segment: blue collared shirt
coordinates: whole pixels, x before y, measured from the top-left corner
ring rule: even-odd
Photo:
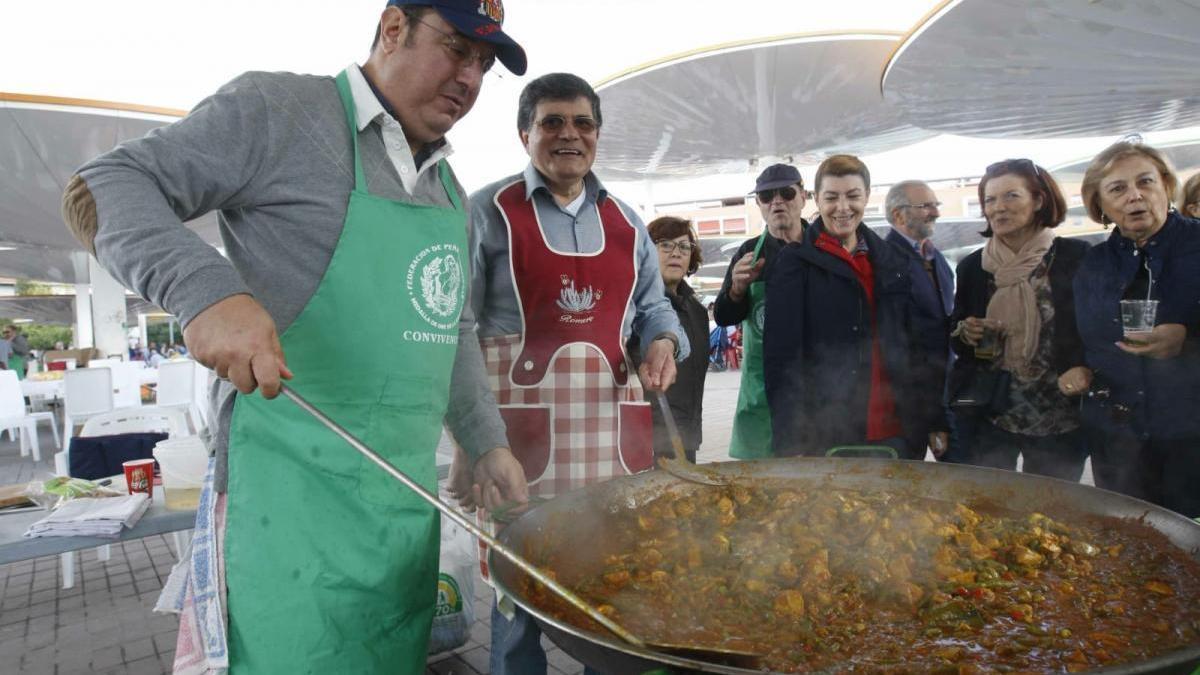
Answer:
[[[893,225],[892,230],[906,241],[915,252],[926,261],[934,261],[936,249],[930,240],[925,240],[926,245],[906,235]]]
[[[612,198],[637,231],[635,254],[638,275],[623,328],[626,337],[635,332],[639,335],[656,337],[666,333],[675,335],[680,347],[676,359],[682,361],[690,352],[689,342],[666,295],[659,268],[657,251],[642,221],[630,207],[610,195],[593,173],[589,172],[584,179],[585,201],[576,216],[565,210],[555,201],[540,173],[530,163],[522,173],[504,178],[485,187],[470,197],[471,304],[475,314],[480,338],[521,333],[522,325],[509,259],[509,243],[505,223],[493,200],[497,191],[519,179],[526,181],[526,199],[532,199],[548,243],[555,249],[573,253],[593,253],[602,249],[604,238],[596,203]]]

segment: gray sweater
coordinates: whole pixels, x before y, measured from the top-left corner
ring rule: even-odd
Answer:
[[[99,262],[127,287],[179,317],[184,326],[211,304],[237,293],[251,293],[273,318],[282,335],[316,290],[339,240],[354,179],[352,146],[347,122],[333,77],[251,72],[240,76],[200,103],[185,119],[153,131],[87,163],[78,172],[95,201],[98,226],[94,244]],[[486,378],[469,300],[459,323],[459,345],[453,371],[447,425],[457,440],[472,457],[508,443]],[[358,133],[360,155],[371,194],[418,204],[447,206],[451,203],[435,168],[423,171],[412,195],[405,190],[383,146],[378,121]],[[210,392],[210,403],[217,414],[212,443],[218,456],[217,486],[224,490],[229,426],[236,392],[228,382],[219,381]],[[219,210],[220,233],[228,260],[182,224],[211,210]],[[390,289],[380,288],[378,301],[383,310],[391,299]],[[455,179],[461,203],[466,204],[465,194]]]

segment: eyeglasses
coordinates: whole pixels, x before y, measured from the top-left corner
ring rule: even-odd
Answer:
[[[902,204],[898,206],[909,208],[920,209],[928,211],[939,209],[944,204],[938,200],[934,202],[930,202],[911,204]]]
[[[535,123],[545,132],[551,134],[560,132],[569,124],[581,134],[589,135],[595,133],[600,125],[593,117],[582,115],[575,116],[571,118],[556,114],[550,114]]]
[[[673,253],[677,250],[685,256],[689,256],[695,248],[695,245],[689,241],[662,240],[655,243],[659,251],[665,255],[669,255]]]
[[[758,201],[763,204],[768,204],[773,201],[776,195],[780,196],[785,201],[791,201],[796,198],[798,191],[795,187],[783,187],[783,188],[764,190],[756,193]]]
[[[473,63],[479,66],[481,73],[488,73],[494,65],[496,60],[494,53],[489,53],[477,47],[470,45],[460,36],[443,30],[419,18],[416,21],[442,35],[445,39],[442,44],[450,57],[460,68]]]

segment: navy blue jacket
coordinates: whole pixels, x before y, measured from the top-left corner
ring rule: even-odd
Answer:
[[[1107,431],[1130,429],[1142,439],[1174,439],[1200,436],[1200,221],[1171,212],[1163,228],[1139,250],[1117,230],[1103,243],[1090,250],[1074,281],[1078,328],[1084,343],[1086,363],[1094,371],[1094,382],[1082,408],[1087,425]],[[1125,354],[1113,344],[1123,338],[1119,304],[1142,263],[1142,255],[1148,260],[1153,281],[1152,298],[1159,300],[1156,324],[1177,323],[1188,329],[1182,354],[1170,359],[1155,359]],[[1128,414],[1112,414],[1118,403],[1129,408]]]
[[[1049,280],[1055,313],[1053,342],[1050,362],[1059,376],[1074,367],[1084,365],[1083,345],[1076,327],[1076,307],[1073,286],[1080,264],[1090,248],[1087,242],[1057,237],[1043,259],[1050,261]],[[994,275],[982,269],[982,249],[970,254],[959,263],[957,270],[957,285],[952,324],[969,317],[984,317],[995,288]],[[951,344],[958,355],[951,372],[949,392],[959,392],[973,374],[975,368],[983,365],[974,356],[974,349],[956,338]]]
[[[912,281],[913,311],[913,340],[918,353],[913,376],[920,385],[915,393],[921,398],[921,408],[926,426],[926,430],[949,430],[944,400],[944,394],[952,352],[950,348],[950,316],[953,310],[954,290],[954,279],[949,265],[940,251],[935,250],[932,262],[937,281],[936,287],[925,269],[924,260],[903,235],[892,228],[885,240],[898,247],[908,261],[910,277]]]
[[[764,339],[764,376],[772,423],[775,456],[820,455],[831,446],[858,443],[866,439],[872,344],[870,304],[850,265],[813,246],[823,227],[819,218],[806,231],[804,243],[788,244],[778,253],[767,275]],[[917,406],[911,374],[913,361],[911,280],[906,256],[862,224],[856,234],[867,242],[874,276],[875,315],[886,369],[896,398],[897,413],[906,434],[916,428]]]

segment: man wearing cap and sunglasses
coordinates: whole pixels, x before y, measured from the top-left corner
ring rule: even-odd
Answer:
[[[786,244],[802,241],[807,222],[801,216],[807,196],[801,175],[795,167],[785,164],[775,164],[766,168],[756,179],[755,196],[762,213],[765,226],[762,235],[746,240],[733,256],[721,289],[715,301],[714,318],[719,326],[742,324],[743,353],[741,381],[730,446],[730,455],[743,460],[771,456],[771,421],[766,399],[762,367],[762,336],[765,287],[763,274],[778,251]]]
[[[175,670],[195,673],[227,668],[234,673],[417,673],[422,671],[435,605],[439,539],[437,513],[285,398],[275,400],[281,379],[401,470],[436,491],[435,450],[444,420],[474,462],[484,504],[526,499],[525,478],[509,450],[476,344],[469,303],[465,196],[446,160],[451,150],[444,136],[474,105],[484,75],[497,59],[518,76],[526,70],[525,52],[501,30],[503,11],[499,0],[392,0],[384,7],[369,58],[334,77],[248,72],[225,86],[181,120],[87,163],[71,181],[64,199],[64,216],[78,238],[121,282],[181,318],[188,350],[225,380],[211,393],[218,420],[211,439],[217,458],[201,501],[187,579],[174,575],[161,603],[182,611]],[[218,209],[226,259],[182,223]]]
[[[525,470],[531,496],[550,497],[608,479],[652,467],[653,427],[650,405],[642,400],[642,388],[663,391],[675,381],[676,365],[690,354],[688,342],[663,288],[657,249],[636,212],[609,193],[591,170],[602,125],[600,100],[588,82],[570,73],[551,73],[529,82],[520,95],[516,131],[531,160],[522,172],[496,181],[471,196],[472,307],[479,321],[479,341],[513,450]],[[502,604],[492,613],[491,674],[535,675],[548,669],[537,623],[518,607],[507,617]],[[642,363],[635,378],[625,343],[633,331],[642,337]],[[458,480],[464,457],[456,456],[451,478],[458,496],[465,492]]]

